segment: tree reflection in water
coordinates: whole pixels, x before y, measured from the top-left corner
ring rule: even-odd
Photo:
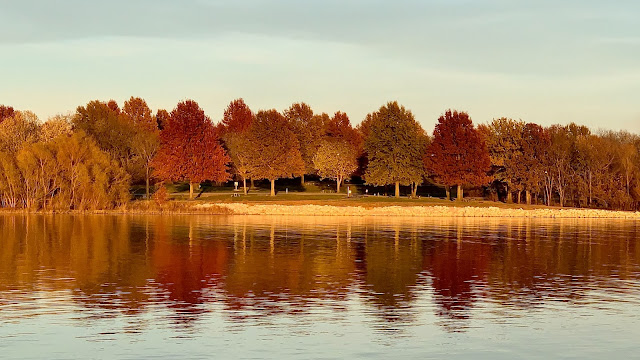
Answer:
[[[637,296],[640,265],[639,231],[636,222],[583,220],[433,219],[280,217],[3,215],[0,220],[3,235],[0,246],[0,322],[42,314],[42,301],[59,310],[79,311],[78,320],[88,323],[126,314],[129,324],[125,331],[143,331],[151,325],[144,318],[144,313],[167,311],[167,320],[180,328],[190,328],[200,319],[220,313],[230,323],[246,324],[271,322],[285,316],[301,319],[318,313],[339,319],[342,312],[361,311],[374,328],[387,331],[415,323],[426,312],[430,312],[447,331],[463,331],[473,323],[474,308],[479,304],[494,311],[497,316],[517,316],[521,311],[546,306],[551,300],[585,305],[604,300],[616,300],[633,291]]]

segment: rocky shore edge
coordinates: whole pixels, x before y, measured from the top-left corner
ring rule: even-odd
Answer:
[[[387,206],[367,208],[362,206],[303,205],[295,205],[224,203],[216,204],[200,204],[194,205],[194,209],[204,210],[208,208],[219,208],[224,209],[226,213],[237,215],[278,215],[301,216],[395,216],[418,217],[494,217],[517,218],[592,218],[615,219],[640,219],[640,212],[618,211],[591,209],[578,209],[574,208],[560,209],[549,208],[545,209],[523,209],[519,208],[511,209],[492,207],[476,207],[472,206],[464,207],[434,206]]]

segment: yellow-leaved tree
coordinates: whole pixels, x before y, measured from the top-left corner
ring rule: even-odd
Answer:
[[[340,138],[335,139],[327,138],[321,142],[313,159],[313,163],[319,174],[322,178],[329,178],[336,181],[336,192],[339,193],[342,182],[353,174],[358,168],[358,164],[357,160],[358,154],[352,145],[346,139]]]

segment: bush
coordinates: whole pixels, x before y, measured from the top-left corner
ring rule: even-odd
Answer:
[[[157,186],[159,186],[158,190],[153,194],[153,200],[160,206],[162,206],[167,201],[168,197],[168,193],[166,188],[163,183],[161,183]]]

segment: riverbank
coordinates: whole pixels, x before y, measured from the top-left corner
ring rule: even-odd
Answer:
[[[462,207],[452,206],[378,206],[374,207],[354,206],[308,205],[251,204],[231,203],[223,203],[221,204],[200,204],[194,205],[194,209],[223,208],[224,212],[236,215],[277,215],[300,216],[391,216],[414,217],[494,217],[517,218],[598,218],[621,219],[640,219],[640,212],[611,211],[607,210],[585,209],[532,208],[528,209],[520,208],[479,207],[470,205]]]
[[[160,204],[153,201],[134,201],[121,208],[109,210],[88,210],[54,211],[46,210],[32,211],[24,209],[2,209],[0,213],[10,214],[21,213],[55,214],[59,213],[82,214],[131,214],[150,215],[163,214],[170,215],[174,214],[243,215],[307,216],[396,217],[420,217],[501,218],[581,218],[604,219],[640,219],[640,212],[569,208],[548,207],[538,205],[508,204],[485,201],[470,201],[466,202],[446,201],[440,199],[416,200],[381,199],[381,201],[350,199],[343,198],[332,199],[317,199],[304,201],[287,199],[253,199],[256,201],[200,200],[191,201],[173,200]]]

